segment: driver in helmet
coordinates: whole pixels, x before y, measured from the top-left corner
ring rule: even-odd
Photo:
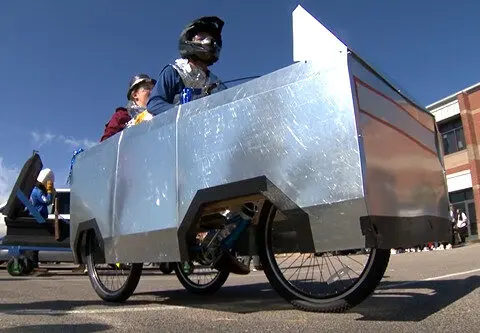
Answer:
[[[179,49],[181,58],[163,68],[160,73],[147,105],[148,110],[152,115],[157,115],[166,111],[174,105],[179,103],[181,91],[185,88],[194,88],[194,94],[191,99],[197,99],[226,88],[224,84],[209,70],[209,67],[218,61],[222,44],[222,39],[221,34],[224,23],[220,18],[211,16],[213,17],[202,17],[191,22],[185,27],[180,36],[179,43]]]
[[[148,111],[153,115],[157,115],[170,109],[174,104],[179,104],[181,91],[185,88],[194,88],[192,99],[197,99],[227,88],[208,68],[218,61],[222,44],[221,32],[225,23],[217,17],[210,16],[197,19],[189,23],[180,34],[179,47],[181,58],[163,68],[152,91],[147,106]],[[235,257],[230,251],[226,249],[216,260],[214,265],[217,269],[227,268],[232,272],[239,274],[245,274],[249,273],[249,267]],[[244,214],[233,213],[227,219],[248,224],[252,217]],[[241,211],[249,211],[249,207],[244,206]],[[183,268],[188,270],[188,265]]]

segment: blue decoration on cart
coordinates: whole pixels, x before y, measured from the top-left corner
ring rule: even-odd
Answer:
[[[67,184],[71,184],[72,174],[74,162],[75,162],[77,155],[84,151],[84,149],[82,148],[78,148],[80,149],[75,150],[71,159],[69,174],[67,180]]]

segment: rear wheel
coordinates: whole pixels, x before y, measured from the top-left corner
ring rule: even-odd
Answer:
[[[86,258],[88,273],[91,283],[96,293],[104,300],[110,302],[122,302],[126,300],[132,295],[136,288],[140,279],[142,271],[143,263],[101,263],[100,256],[100,246],[94,232],[88,232],[86,240]]]
[[[172,273],[174,269],[175,264],[173,263],[167,262],[163,262],[159,264],[159,269],[162,273],[167,275]]]
[[[25,267],[23,273],[23,274],[27,275],[32,273],[35,268],[35,263],[30,259],[26,257],[22,257],[21,259],[23,262]]]
[[[346,252],[303,253],[299,251],[283,250],[280,244],[280,225],[283,221],[275,221],[276,209],[271,203],[265,202],[259,218],[257,240],[259,255],[266,275],[272,286],[279,294],[296,307],[306,311],[321,312],[342,312],[360,303],[372,293],[380,282],[387,267],[390,254],[390,250],[371,249],[364,254],[360,251],[354,254]]]
[[[227,270],[217,270],[207,265],[201,265],[200,263],[192,262],[186,263],[175,263],[175,273],[181,284],[190,292],[203,295],[212,294],[219,290],[227,280],[230,272]]]

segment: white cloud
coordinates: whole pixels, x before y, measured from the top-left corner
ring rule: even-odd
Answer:
[[[62,140],[64,144],[66,144],[72,146],[72,148],[90,148],[94,146],[98,143],[91,140],[85,138],[83,139],[78,139],[71,137],[66,137],[62,135],[58,136],[58,138]]]
[[[69,136],[61,135],[54,134],[49,132],[41,133],[34,131],[30,133],[34,142],[37,146],[37,149],[46,144],[50,144],[55,142],[58,143],[62,143],[67,145],[75,149],[78,148],[90,148],[97,144],[97,142],[90,140],[86,138],[80,139]]]
[[[51,143],[56,136],[57,135],[48,132],[44,133],[39,133],[34,131],[30,133],[32,134],[31,135],[35,144],[37,144],[39,148],[40,147],[45,144]]]
[[[0,204],[5,202],[8,198],[11,190],[18,176],[19,172],[18,168],[5,166],[3,163],[3,159],[4,158],[0,157]]]

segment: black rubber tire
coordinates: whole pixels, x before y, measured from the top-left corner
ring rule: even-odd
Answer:
[[[221,270],[213,280],[209,283],[204,285],[200,285],[195,283],[191,281],[185,273],[182,268],[182,264],[179,262],[174,264],[175,273],[180,283],[184,286],[186,290],[194,294],[203,295],[211,295],[218,291],[222,287],[226,281],[230,273],[228,270]]]
[[[25,275],[31,274],[35,268],[34,262],[30,259],[26,257],[22,257],[21,259],[23,262],[25,267],[23,273]]]
[[[382,278],[388,265],[390,254],[390,250],[376,249],[372,249],[370,256],[365,269],[360,276],[357,282],[350,288],[341,294],[331,298],[318,298],[307,295],[296,288],[285,279],[272,255],[270,238],[271,228],[271,224],[274,218],[276,210],[274,206],[269,202],[265,202],[259,217],[259,222],[257,232],[257,242],[260,259],[266,276],[275,291],[295,307],[305,311],[315,312],[334,313],[343,312],[359,304],[374,292]]]
[[[97,245],[95,233],[91,231],[87,234],[85,254],[89,278],[93,288],[99,297],[105,301],[118,303],[126,301],[134,292],[139,282],[142,273],[143,263],[135,263],[131,264],[131,268],[127,279],[122,287],[115,291],[109,290],[99,279],[95,266],[93,251]]]
[[[175,264],[173,263],[167,262],[163,262],[159,264],[159,269],[162,273],[167,275],[171,274],[174,270],[174,268]]]
[[[20,257],[17,261],[17,265],[16,266],[13,258],[11,258],[7,263],[7,271],[11,276],[15,276],[15,277],[24,275],[25,268],[25,264],[24,262]]]

